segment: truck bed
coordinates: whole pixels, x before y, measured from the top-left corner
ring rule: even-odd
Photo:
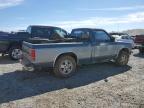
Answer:
[[[66,38],[59,40],[52,40],[40,38],[32,38],[26,41],[27,42],[33,44],[40,44],[53,43],[60,43],[67,42],[65,43],[70,42],[81,42],[81,40],[73,38]]]

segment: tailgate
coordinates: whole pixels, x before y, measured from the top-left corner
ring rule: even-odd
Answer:
[[[23,60],[29,60],[30,62],[34,62],[35,60],[35,49],[32,48],[32,44],[27,42],[23,42],[22,48],[23,58],[22,56]]]

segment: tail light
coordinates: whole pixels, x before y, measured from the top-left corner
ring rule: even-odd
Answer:
[[[30,56],[33,61],[35,60],[36,56],[36,54],[35,49],[30,49]]]

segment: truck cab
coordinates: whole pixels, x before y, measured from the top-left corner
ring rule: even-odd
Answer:
[[[79,38],[85,34],[86,36],[87,34],[87,41],[89,41],[90,46],[91,44],[92,51],[93,61],[102,60],[107,59],[105,58],[110,58],[111,56],[111,58],[117,55],[117,43],[115,42],[115,38],[111,37],[105,30],[101,29],[93,29],[82,28],[78,29],[73,29],[71,33],[71,35],[74,39],[74,37]]]

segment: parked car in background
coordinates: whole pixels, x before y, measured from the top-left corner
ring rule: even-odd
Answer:
[[[139,53],[144,53],[144,43],[143,43],[137,47],[139,49]]]
[[[0,33],[0,53],[5,54],[9,54],[10,58],[14,60],[18,60],[21,56],[22,52],[21,50],[22,46],[22,42],[27,40],[31,38],[44,38],[52,40],[64,38],[64,37],[68,35],[68,33],[64,30],[60,28],[56,27],[48,26],[29,26],[26,31],[25,33],[24,31],[13,33]],[[58,33],[64,34],[61,36],[60,35],[53,35],[57,32]],[[62,36],[63,36],[64,36],[63,38]]]
[[[144,35],[136,35],[135,38],[136,48],[140,50],[139,51],[140,53],[144,53]]]
[[[131,44],[127,43],[119,42],[115,42],[115,39],[108,34],[105,30],[100,29],[80,28],[78,29],[73,29],[70,36],[72,39],[63,40],[59,41],[39,40],[34,40],[28,41],[23,43],[23,56],[21,62],[26,70],[32,70],[30,71],[37,70],[43,68],[53,68],[54,70],[54,74],[59,77],[68,77],[75,73],[77,65],[89,64],[107,61],[113,60],[116,64],[122,66],[127,65],[127,64],[129,60],[129,56],[131,53],[131,48],[132,50]]]
[[[6,35],[10,33],[6,32],[0,31],[0,35]]]
[[[140,47],[144,42],[144,35],[136,35],[135,37],[135,41],[134,41],[136,45],[136,48]]]
[[[135,45],[133,37],[129,36],[128,34],[124,33],[122,33],[114,32],[109,34],[113,37],[114,37],[116,42],[120,42],[129,43],[132,45],[132,49],[133,47],[134,49]]]

